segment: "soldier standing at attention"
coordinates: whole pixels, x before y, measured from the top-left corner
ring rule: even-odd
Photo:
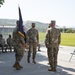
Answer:
[[[48,69],[48,71],[54,71],[55,72],[56,71],[57,63],[57,57],[59,48],[60,40],[61,35],[59,29],[55,28],[55,21],[53,19],[51,22],[51,26],[50,31],[49,29],[46,35],[46,40],[48,40],[47,43],[47,45],[46,45],[49,50],[48,49],[49,59],[49,63],[51,68]]]
[[[48,49],[48,45],[46,44],[50,41],[47,39],[45,39],[45,45],[47,49],[48,61],[49,62],[49,50],[51,49]],[[47,30],[46,31],[46,35],[48,32],[49,29],[50,31],[51,25],[50,23]],[[49,65],[49,63],[47,64]]]
[[[36,51],[37,45],[39,42],[39,36],[38,31],[39,30],[35,29],[35,23],[32,23],[32,28],[30,28],[27,32],[28,43],[29,45],[28,57],[27,60],[29,64],[30,62],[30,58],[32,50],[33,52],[33,56],[32,57],[33,61],[32,61],[35,65],[36,63],[35,59],[36,55]]]
[[[12,66],[15,68],[17,69],[15,70],[21,70],[19,69],[23,68],[20,64],[20,62],[24,54],[25,44],[26,46],[24,39],[25,38],[21,36],[18,32],[19,25],[19,21],[15,22],[17,23],[17,25],[13,32],[13,44],[14,48],[15,56],[16,59],[14,60],[16,60],[14,65]]]

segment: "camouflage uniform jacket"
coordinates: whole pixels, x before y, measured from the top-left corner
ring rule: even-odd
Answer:
[[[48,30],[48,31],[46,35],[45,43],[46,47],[59,46],[60,42],[61,39],[59,38],[61,37],[60,30],[56,28],[55,28]]]
[[[16,51],[16,53],[22,55],[24,50],[24,43],[25,45],[24,37],[21,36],[18,32],[18,28],[16,27],[13,32],[13,45]]]
[[[0,45],[5,45],[5,39],[1,37],[0,38]]]
[[[13,40],[11,39],[13,38],[7,38],[7,44],[13,45],[12,44]]]
[[[28,43],[39,42],[39,39],[38,30],[34,28],[32,28],[28,30],[27,33]]]

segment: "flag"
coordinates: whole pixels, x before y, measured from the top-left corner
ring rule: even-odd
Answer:
[[[22,36],[24,37],[24,34],[23,23],[21,12],[20,7],[18,7],[19,9],[19,26],[18,33]]]

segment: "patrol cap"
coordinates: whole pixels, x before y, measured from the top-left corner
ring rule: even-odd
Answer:
[[[35,23],[32,23],[32,25],[35,25]]]
[[[55,20],[51,20],[51,23],[55,23],[56,21]]]
[[[32,23],[32,27],[35,27],[35,23]]]

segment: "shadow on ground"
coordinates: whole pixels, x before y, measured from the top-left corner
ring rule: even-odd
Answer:
[[[0,55],[0,75],[74,75],[70,73],[73,72],[75,72],[75,69],[71,68],[67,68],[66,66],[64,67],[60,65],[57,66],[57,71],[56,72],[52,72],[48,71],[49,65],[47,65],[48,61],[46,60],[48,60],[46,54],[47,53],[45,49],[44,51],[41,47],[42,51],[41,52],[37,52],[36,59],[37,64],[33,64],[32,62],[32,58],[31,57],[31,62],[29,65],[26,60],[27,56],[27,52],[26,51],[26,55],[25,55],[20,63],[23,67],[23,69],[19,70],[14,69],[12,66],[14,64],[15,60],[15,53],[14,52],[2,53]]]

